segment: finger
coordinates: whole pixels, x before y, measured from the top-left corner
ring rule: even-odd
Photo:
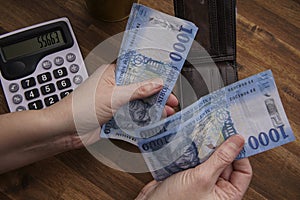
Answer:
[[[148,195],[152,192],[150,191],[154,191],[152,190],[155,189],[159,183],[155,180],[152,180],[154,181],[149,182],[140,192],[138,196],[137,195],[136,200],[138,199],[139,200],[148,199]]]
[[[240,160],[234,161],[233,166],[233,170],[232,174],[230,178],[230,182],[240,191],[242,195],[245,193],[251,181],[252,177],[252,168],[251,166],[248,158],[245,158]]]
[[[141,99],[151,96],[155,94],[161,90],[163,86],[163,80],[160,78],[155,78],[157,79],[153,79],[142,82],[129,85],[128,88],[131,91],[133,91],[133,95],[131,96],[130,101],[134,100]]]
[[[175,110],[171,107],[167,105],[166,105],[164,110],[166,111],[166,115],[169,116],[175,114]]]
[[[234,166],[230,165],[228,166],[227,166],[225,170],[224,170],[220,176],[222,178],[227,181],[230,179],[233,169],[233,167]]]
[[[167,116],[167,112],[165,107],[162,113],[162,119],[166,118]]]
[[[112,103],[115,107],[113,108],[117,108],[132,100],[143,99],[150,96],[155,94],[161,90],[163,86],[163,80],[159,78],[154,78],[156,79],[152,79],[142,82],[140,82],[122,86],[117,86],[114,88],[114,92],[113,96]]]
[[[244,140],[243,137],[237,134],[237,135],[232,136],[225,141],[213,154],[207,161],[202,164],[202,170],[206,171],[208,177],[211,177],[211,184],[215,184],[217,181],[222,172],[232,163],[239,153],[242,148],[244,144]]]
[[[171,115],[175,114],[175,110],[171,107],[167,105],[164,107],[164,109],[162,114],[162,118],[165,118]]]
[[[177,98],[174,94],[170,94],[170,95],[167,100],[166,105],[169,105],[170,107],[174,107],[178,106],[179,103]]]

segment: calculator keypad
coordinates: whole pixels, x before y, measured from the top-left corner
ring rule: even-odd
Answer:
[[[44,60],[38,65],[39,70],[38,74],[33,74],[25,78],[20,81],[11,82],[7,87],[8,91],[13,95],[11,96],[13,104],[18,105],[11,111],[35,110],[50,106],[57,102],[61,99],[67,96],[87,77],[87,73],[82,73],[82,69],[85,66],[81,66],[77,61],[78,60],[75,54],[68,51],[65,55],[51,57]]]

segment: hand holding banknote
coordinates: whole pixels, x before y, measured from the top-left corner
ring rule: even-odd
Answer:
[[[287,143],[295,139],[281,102],[273,76],[270,70],[252,76],[215,91],[201,98],[181,111],[166,119],[160,120],[164,105],[173,88],[198,29],[192,22],[173,17],[139,4],[134,4],[129,17],[118,58],[115,78],[118,86],[140,82],[150,78],[159,77],[164,80],[164,86],[160,92],[146,99],[130,102],[119,109],[111,120],[103,126],[100,134],[101,138],[120,139],[138,146],[141,151],[149,169],[156,180],[161,181],[174,174],[186,169],[194,167],[206,161],[220,144],[233,135],[239,133],[245,138],[245,145],[236,159],[248,157]]]
[[[127,85],[117,86],[115,82],[115,72],[116,66],[113,64],[109,65],[103,65],[93,74],[91,78],[87,80],[84,84],[80,86],[76,92],[80,94],[81,97],[84,93],[81,94],[79,90],[87,92],[87,88],[95,88],[91,85],[98,85],[95,92],[96,96],[95,107],[98,120],[100,125],[102,125],[108,121],[112,117],[114,112],[121,106],[129,101],[139,99],[145,98],[152,95],[157,93],[161,90],[163,86],[163,82],[160,78],[150,79],[145,81]],[[172,94],[171,94],[168,99],[165,107],[163,113],[164,116],[168,116],[175,113],[173,107],[177,106],[178,102],[177,98]]]
[[[171,176],[162,182],[153,181],[146,185],[136,199],[184,199],[227,199],[234,200],[242,198],[248,187],[252,176],[252,169],[248,159],[246,158],[235,161],[234,160],[241,150],[244,144],[244,139],[238,135],[232,136],[219,147],[208,160],[201,165],[178,173]]]
[[[148,98],[136,101],[132,101],[120,108],[109,122],[102,127],[101,138],[123,139],[136,145],[134,132],[137,128],[146,126],[161,119],[161,114],[168,98],[175,84],[198,29],[192,22],[177,18],[160,12],[139,4],[133,4],[126,28],[123,38],[117,62],[116,74],[115,76],[117,85],[125,85],[140,82],[150,78],[160,77],[164,82],[163,88],[156,94]],[[139,113],[135,112],[138,108],[144,111]],[[126,138],[134,138],[134,140],[126,140]]]

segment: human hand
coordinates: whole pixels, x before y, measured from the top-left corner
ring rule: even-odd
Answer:
[[[162,89],[163,85],[162,79],[153,79],[138,83],[122,86],[116,86],[115,81],[115,65],[104,65],[100,67],[81,85],[70,95],[61,101],[49,108],[59,113],[53,115],[54,118],[59,118],[56,116],[67,113],[73,113],[68,117],[64,117],[63,125],[70,124],[65,121],[75,121],[75,127],[67,135],[63,135],[59,140],[68,145],[68,148],[80,148],[84,145],[88,145],[96,142],[99,138],[100,126],[104,124],[111,119],[116,110],[126,103],[132,100],[141,99],[148,97],[158,92]],[[178,100],[172,93],[168,99],[163,114],[164,117],[174,114],[175,112],[173,108],[178,105]],[[79,134],[74,134],[75,131]]]
[[[0,147],[0,161],[3,165],[0,165],[0,173],[14,169],[58,153],[89,145],[99,140],[100,127],[112,117],[114,112],[121,106],[129,101],[150,96],[158,92],[162,87],[162,79],[149,80],[141,83],[123,86],[116,86],[114,73],[115,69],[115,65],[108,65],[100,67],[82,84],[77,88],[71,94],[55,104],[42,110],[30,110],[19,112],[5,114],[0,117],[1,136]],[[175,111],[171,108],[179,103],[175,96],[171,95],[165,108],[165,115],[172,115]],[[21,126],[19,122],[22,122]]]
[[[173,175],[162,182],[153,181],[147,184],[141,191],[136,199],[173,199],[171,200],[180,199],[212,199],[216,200],[219,199],[238,200],[242,198],[250,183],[252,176],[252,169],[248,157],[240,160],[235,160],[235,159],[241,150],[244,144],[244,139],[239,135],[234,135],[225,141],[213,154],[208,160],[194,168],[183,171]]]
[[[96,93],[96,111],[99,122],[101,125],[105,123],[112,118],[113,114],[123,105],[130,101],[139,99],[143,99],[151,96],[157,93],[162,89],[163,85],[163,80],[160,78],[152,79],[142,82],[121,86],[116,86],[115,81],[115,69],[116,67],[113,63],[112,65],[102,66],[103,70],[101,77],[99,81]],[[178,100],[172,93],[168,99],[163,114],[164,116],[168,116],[174,114],[175,112],[173,108],[178,105]]]

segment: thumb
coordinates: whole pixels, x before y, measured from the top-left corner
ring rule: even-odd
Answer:
[[[244,144],[244,139],[241,135],[237,134],[238,135],[234,135],[229,138],[221,145],[220,146],[207,161],[202,164],[202,169],[200,170],[204,170],[207,174],[208,177],[211,177],[211,184],[215,184],[221,174],[226,168],[228,166],[233,162],[238,155],[242,148]]]
[[[163,80],[160,78],[154,78],[156,79],[152,79],[141,82],[120,86],[116,86],[115,91],[115,99],[118,99],[118,107],[121,106],[126,103],[133,100],[142,99],[153,95],[160,91],[163,87]]]

